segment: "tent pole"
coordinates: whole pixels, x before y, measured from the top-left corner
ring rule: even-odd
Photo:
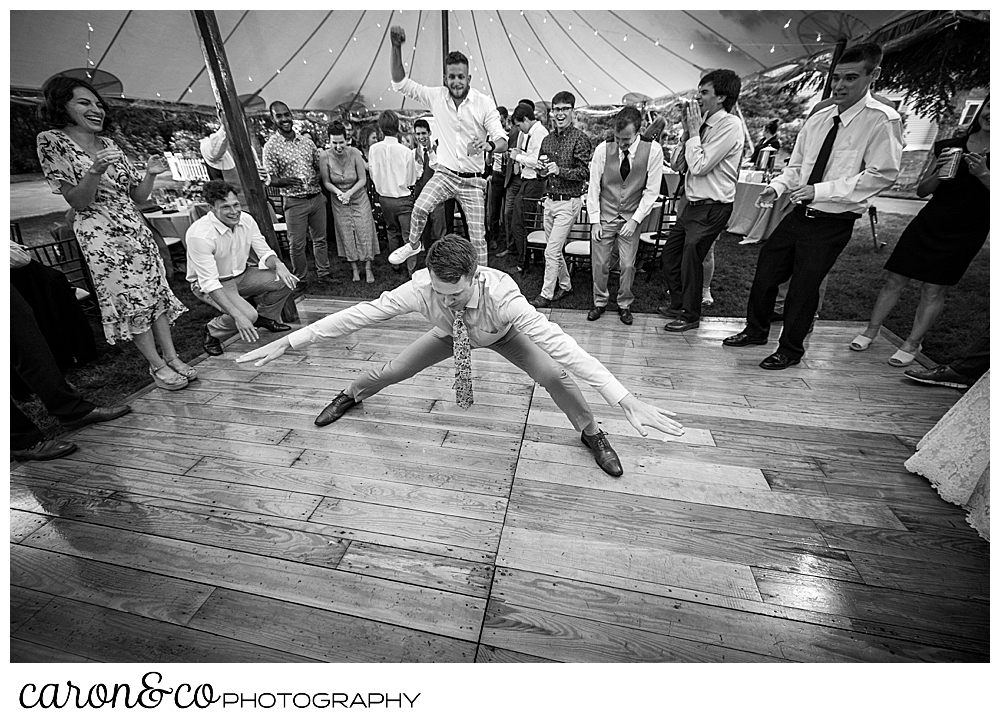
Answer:
[[[216,17],[213,11],[192,10],[191,13],[198,33],[218,108],[220,109],[231,151],[235,161],[243,191],[249,205],[248,211],[257,223],[269,245],[280,255],[276,235],[267,206],[268,202],[256,166],[242,107],[238,98]],[[286,321],[298,321],[299,318],[293,297],[290,296],[283,309],[282,318]]]
[[[442,22],[442,68],[443,76],[447,71],[446,65],[445,61],[449,52],[449,29],[448,10],[441,10]]]
[[[824,87],[821,100],[829,98],[832,92],[832,78],[834,70],[840,60],[846,47],[847,42],[847,38],[839,38],[834,49],[830,67]]]

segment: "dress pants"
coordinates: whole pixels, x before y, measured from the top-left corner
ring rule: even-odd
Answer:
[[[305,282],[307,269],[306,249],[307,239],[307,231],[311,234],[313,242],[313,251],[317,274],[329,274],[330,270],[327,243],[327,214],[326,201],[323,194],[318,193],[310,198],[301,198],[286,196],[284,200],[284,213],[288,236],[293,274]]]
[[[503,250],[505,244],[501,243],[502,236],[501,231],[502,226],[501,221],[505,193],[503,185],[504,179],[502,174],[494,172],[488,181],[487,190],[487,241],[490,246],[499,250]]]
[[[39,398],[49,412],[61,421],[73,421],[88,414],[96,408],[68,384],[60,371],[40,329],[31,308],[16,288],[10,287],[11,309],[11,335],[10,358],[12,369],[20,378]],[[17,450],[26,449],[43,440],[43,435],[36,425],[19,409],[11,398],[11,449]]]
[[[510,254],[517,254],[517,247],[515,243],[513,229],[514,207],[514,201],[520,189],[522,181],[520,174],[512,175],[510,182],[506,188],[504,200],[504,234],[506,245],[505,250]]]
[[[619,235],[627,220],[619,216],[614,220],[601,222],[600,240],[595,244],[592,240],[591,249],[594,307],[606,307],[609,301],[608,282],[613,254],[617,252],[619,275],[619,287],[617,301],[619,309],[629,308],[635,299],[631,288],[635,273],[635,259],[639,241],[639,234],[637,230],[629,239]]]
[[[399,197],[389,197],[384,195],[380,197],[380,202],[385,219],[387,230],[388,249],[390,253],[408,241],[410,234],[410,224],[414,201],[411,196]],[[417,263],[416,257],[410,257],[406,262],[408,271],[412,275]]]
[[[778,314],[784,314],[785,299],[787,295],[790,282],[789,280],[779,286],[778,293],[776,298],[774,312]],[[819,288],[819,296],[816,314],[817,319],[821,312],[829,279],[829,274],[823,280]]]
[[[566,264],[563,250],[571,228],[576,221],[583,204],[582,197],[558,201],[547,197],[544,202],[544,228],[546,239],[544,277],[540,295],[550,301],[554,296],[557,285],[566,291],[571,291],[571,279]]]
[[[465,215],[468,225],[469,238],[478,255],[478,264],[485,266],[488,262],[488,257],[485,236],[485,190],[486,180],[480,176],[463,178],[445,169],[439,169],[434,172],[421,191],[414,205],[410,222],[410,243],[415,246],[421,238],[429,216],[436,208],[450,198],[457,199]]]
[[[670,230],[664,243],[661,262],[670,296],[670,308],[680,311],[680,318],[688,322],[700,320],[704,274],[703,263],[718,236],[726,227],[732,212],[733,203],[717,203],[694,205],[687,203],[681,211],[674,226]]]
[[[989,370],[989,328],[968,347],[963,356],[951,361],[948,365],[954,372],[977,380]]]
[[[747,308],[747,320],[746,333],[753,337],[767,337],[770,329],[770,318],[780,284],[791,279],[784,309],[784,324],[777,351],[796,360],[804,354],[804,342],[818,305],[820,285],[851,238],[855,218],[806,218],[798,207],[785,217],[761,248]]]
[[[523,177],[519,189],[513,200],[512,227],[512,233],[519,267],[524,256],[526,247],[528,230],[524,220],[524,209],[526,200],[541,198],[545,192],[545,180],[538,178],[528,179]]]
[[[274,271],[260,269],[255,266],[248,266],[242,274],[221,281],[223,291],[231,303],[238,307],[254,322],[259,316],[280,322],[282,309],[287,299],[293,290],[278,279]],[[191,285],[192,293],[200,300],[224,313],[208,322],[207,329],[212,336],[221,340],[226,340],[238,332],[235,319],[220,306],[211,295],[202,291],[196,280]],[[257,305],[255,309],[246,301],[245,297],[254,297]]]
[[[576,384],[565,370],[525,335],[512,327],[505,336],[488,347],[527,373],[537,383],[544,387],[557,405],[566,414],[576,430],[581,431],[594,421],[593,413]],[[375,368],[362,372],[345,391],[347,395],[360,402],[388,386],[409,378],[429,367],[451,357],[453,353],[453,340],[451,335],[436,327],[420,337],[400,353],[397,357],[380,368]]]

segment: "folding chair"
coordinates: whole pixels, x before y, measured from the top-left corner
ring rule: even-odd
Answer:
[[[660,196],[659,221],[657,230],[640,234],[636,260],[636,266],[647,271],[647,282],[651,279],[657,268],[656,262],[661,255],[663,246],[670,228],[676,221],[677,216],[676,212],[677,196]]]
[[[583,207],[576,221],[571,227],[563,251],[570,277],[578,270],[591,268],[591,226],[586,208]]]
[[[525,247],[520,265],[526,274],[532,261],[540,257],[544,266],[544,252],[547,244],[544,229],[544,199],[538,198],[526,198],[523,201],[522,212],[524,226],[527,233]]]
[[[54,268],[63,273],[74,288],[78,302],[96,303],[96,292],[90,272],[72,228],[65,226],[58,226],[51,230],[54,242],[27,248],[30,255],[41,264]],[[19,228],[16,235],[20,238]],[[12,238],[15,231],[12,227]]]

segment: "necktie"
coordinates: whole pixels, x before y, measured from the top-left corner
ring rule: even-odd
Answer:
[[[824,140],[817,157],[816,162],[810,174],[807,185],[814,185],[822,180],[826,167],[830,157],[840,122],[839,115],[833,117],[833,124]]]
[[[623,157],[620,168],[620,173],[623,180],[626,179],[630,172],[630,165],[628,157],[628,150],[622,151]]]
[[[468,330],[464,320],[465,308],[456,312],[453,324],[453,352],[455,367],[455,378],[454,387],[458,406],[465,410],[471,407],[474,401],[473,394],[471,372],[471,345]]]

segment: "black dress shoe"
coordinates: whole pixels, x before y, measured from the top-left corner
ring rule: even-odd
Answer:
[[[562,289],[561,287],[557,287],[555,291],[554,295],[552,299],[552,303],[557,302],[573,293],[573,289]]]
[[[598,319],[603,315],[606,310],[606,306],[596,306],[591,309],[587,316],[587,321],[594,321]]]
[[[680,319],[682,314],[682,309],[677,309],[667,306],[661,306],[657,308],[657,313],[666,318],[671,319]]]
[[[800,364],[800,358],[792,358],[780,352],[776,352],[763,360],[759,366],[764,369],[769,370],[781,370],[793,365]]]
[[[16,461],[46,461],[56,459],[67,455],[77,450],[76,443],[54,439],[41,441],[28,448],[17,450],[11,450],[11,454]]]
[[[722,342],[724,346],[737,347],[741,347],[751,345],[762,345],[767,343],[768,339],[765,337],[755,337],[751,336],[745,332],[741,332],[737,334],[726,338]]]
[[[552,305],[552,300],[547,299],[539,294],[531,303],[535,308],[548,308]]]
[[[122,405],[113,407],[97,407],[87,414],[77,420],[67,421],[62,423],[66,428],[74,429],[85,426],[90,424],[99,423],[115,419],[129,413],[132,408],[128,405]]]
[[[274,333],[290,331],[291,327],[276,320],[265,317],[258,316],[258,319],[254,322],[254,326],[258,328],[262,328]]]
[[[663,326],[665,330],[671,332],[684,332],[690,330],[695,329],[700,327],[700,320],[689,321],[679,318]]]
[[[620,320],[623,324],[628,325],[633,325],[633,317],[631,312],[629,308],[625,308],[623,309],[619,309],[619,314]]]
[[[221,356],[224,352],[221,340],[211,335],[206,324],[205,331],[205,338],[203,344],[203,349],[209,356]]]
[[[581,440],[592,452],[599,467],[608,474],[616,477],[622,475],[623,471],[619,457],[612,447],[603,431],[599,431],[594,435],[588,435],[584,432],[581,433]]]
[[[358,404],[354,399],[341,391],[333,400],[317,417],[314,421],[315,426],[326,426],[337,420],[341,417],[350,409]]]

